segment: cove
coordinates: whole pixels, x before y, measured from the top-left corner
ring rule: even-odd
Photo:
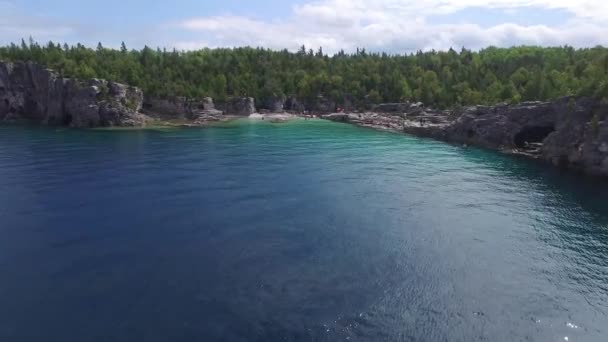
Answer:
[[[241,120],[205,129],[165,129],[133,131],[102,131],[0,126],[0,341],[375,341],[475,341],[479,340],[604,341],[608,331],[608,184],[537,163],[476,148],[465,149],[440,142],[319,120],[297,120],[281,124]]]

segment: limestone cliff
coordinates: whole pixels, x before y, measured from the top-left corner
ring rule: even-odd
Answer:
[[[236,97],[234,98],[230,98],[222,102],[218,102],[217,108],[223,110],[227,114],[241,116],[248,116],[256,112],[255,102],[254,98],[248,97]]]
[[[50,125],[61,125],[73,127],[126,126],[141,126],[145,124],[147,117],[139,113],[143,99],[143,93],[140,89],[122,84],[95,79],[85,81],[61,77],[56,73],[35,63],[27,62],[10,63],[6,62],[0,62],[0,121],[9,120],[29,120]]]

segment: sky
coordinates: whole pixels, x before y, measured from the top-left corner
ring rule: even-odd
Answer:
[[[340,50],[353,51],[358,47],[391,53],[468,48],[475,50],[489,46],[537,45],[546,46],[570,45],[577,47],[608,46],[608,0],[338,0],[271,0],[267,1],[199,0],[0,0],[0,46],[32,37],[39,42],[54,42],[81,43],[94,48],[100,41],[104,46],[118,48],[123,40],[129,48],[141,48],[145,46],[187,50],[209,47],[263,46],[267,48],[296,50],[302,45],[315,49],[321,46],[326,53],[334,53]]]

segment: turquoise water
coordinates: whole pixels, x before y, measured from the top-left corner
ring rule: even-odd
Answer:
[[[487,151],[322,121],[300,121],[282,124],[244,121],[207,129],[124,131],[96,131],[0,126],[0,341],[510,341],[608,341],[608,184],[554,169],[536,163]]]

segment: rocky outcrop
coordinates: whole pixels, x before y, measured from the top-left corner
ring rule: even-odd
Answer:
[[[231,115],[244,116],[248,116],[256,112],[255,103],[254,98],[248,97],[243,97],[239,98],[230,98],[225,102],[218,105],[218,109],[222,109],[225,113]]]
[[[222,111],[216,109],[212,98],[208,97],[201,99],[189,99],[185,97],[176,97],[164,99],[162,98],[146,97],[143,104],[143,109],[145,113],[153,117],[161,119],[196,120],[203,116],[210,116],[214,117],[222,115]]]
[[[178,119],[185,119],[189,117],[196,106],[196,104],[184,97],[164,98],[145,97],[143,105],[144,112],[148,113],[151,116]]]
[[[402,114],[407,113],[411,116],[416,108],[421,110],[423,106],[422,103],[418,103],[414,104],[407,102],[403,103],[385,103],[376,105],[371,108],[374,112],[390,114],[395,114],[399,115]]]
[[[337,106],[336,102],[335,102],[328,98],[322,95],[317,96],[317,97],[314,102],[309,105],[309,107],[312,112],[323,113],[332,113],[336,110]]]
[[[283,96],[272,96],[265,99],[262,104],[262,108],[267,110],[272,113],[283,113],[285,110],[285,104],[287,99]]]
[[[285,102],[284,105],[284,110],[289,111],[287,112],[303,113],[305,110],[304,102],[303,104],[298,98],[294,97],[288,97]]]
[[[543,160],[558,166],[580,170],[588,174],[608,176],[608,104],[604,101],[586,98],[575,99],[567,97],[551,102],[529,102],[516,105],[474,106],[452,111],[438,111],[418,105],[395,104],[377,105],[376,112],[324,115],[323,118],[341,122],[348,122],[362,126],[402,132],[439,139],[451,142],[484,147]]]
[[[54,72],[32,62],[20,62],[14,63],[0,62],[0,120],[27,120],[52,125],[61,125],[73,127],[126,126],[143,126],[148,118],[144,115],[139,113],[143,100],[143,94],[140,89],[122,84],[95,79],[84,81],[60,77]]]
[[[575,102],[562,102],[557,113],[557,119],[554,131],[544,139],[541,151],[541,158],[557,166],[564,166],[581,170],[591,174],[608,176],[608,123],[607,119],[608,111],[608,103],[604,101],[598,101],[590,99],[580,99]]]
[[[522,149],[526,147],[526,143],[541,143],[550,133],[555,130],[558,114],[562,109],[561,101],[553,103],[532,102],[515,105],[481,106],[469,107],[454,113],[455,120],[451,122],[444,130],[448,140],[478,145],[485,147],[497,149]]]

